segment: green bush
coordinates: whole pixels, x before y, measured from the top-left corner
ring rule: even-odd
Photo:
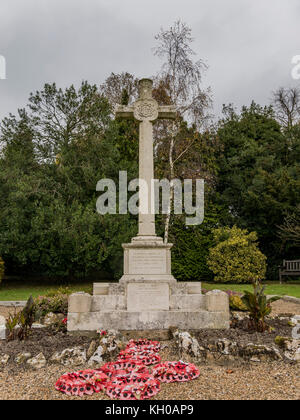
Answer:
[[[49,290],[50,291],[45,294],[45,297],[49,298],[50,297],[52,298],[58,295],[69,295],[73,292],[72,291],[68,286],[61,286],[57,289],[53,289]]]
[[[39,319],[45,316],[46,314],[50,312],[57,313],[61,313],[65,315],[67,315],[68,309],[68,294],[58,293],[56,295],[49,297],[51,296],[39,296],[39,297],[35,299],[36,311],[36,318]]]
[[[234,296],[229,296],[229,301],[230,309],[236,311],[246,311],[248,310],[244,303],[243,302],[241,297],[237,295],[232,295]]]
[[[0,284],[4,276],[5,268],[3,259],[0,256]]]
[[[213,231],[215,246],[209,250],[209,256],[207,262],[209,267],[215,276],[214,281],[222,283],[250,283],[265,278],[266,268],[266,258],[258,248],[256,231],[251,233],[235,226],[231,228],[227,227],[216,229]]]

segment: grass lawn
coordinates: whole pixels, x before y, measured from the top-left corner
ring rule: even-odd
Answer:
[[[294,283],[284,284],[280,285],[279,283],[275,282],[266,282],[266,286],[265,293],[269,295],[280,295],[278,296],[287,295],[292,296],[300,298],[300,283]],[[214,289],[227,290],[231,290],[239,292],[246,290],[253,291],[252,285],[246,284],[248,285],[238,284],[228,284],[206,283],[202,283],[203,289],[213,290]]]
[[[0,286],[0,301],[8,301],[27,300],[30,295],[37,297],[48,293],[59,288],[59,286],[53,285],[41,285],[33,284],[7,283],[2,283]],[[73,284],[67,287],[73,292],[82,291],[92,293],[92,283],[81,283],[79,284]]]
[[[34,298],[40,295],[44,295],[54,290],[57,290],[59,286],[56,286],[52,284],[48,285],[29,284],[13,283],[4,282],[0,286],[0,301],[8,301],[27,300],[31,294]],[[279,283],[273,282],[266,283],[266,293],[272,295],[287,295],[300,298],[300,283],[292,283],[280,285]],[[226,284],[208,283],[202,282],[202,288],[210,290],[216,289],[227,290],[231,290],[241,292],[252,289],[252,285]],[[81,291],[92,293],[92,283],[80,283],[68,286],[72,292]]]

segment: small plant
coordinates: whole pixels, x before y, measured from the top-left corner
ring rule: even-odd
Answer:
[[[17,336],[20,341],[24,340],[24,339],[28,338],[32,328],[32,325],[35,319],[35,305],[32,296],[30,296],[23,310],[18,313],[15,307],[14,313],[9,313],[8,317],[6,320],[6,326],[9,332],[7,339],[10,341],[14,340]]]
[[[19,314],[19,321],[20,327],[18,332],[18,336],[19,340],[23,340],[27,338],[28,338],[32,328],[32,325],[35,319],[35,304],[33,299],[31,295],[24,308]]]
[[[259,332],[263,332],[270,328],[265,324],[265,318],[272,312],[271,303],[276,301],[280,299],[280,297],[276,296],[269,298],[267,298],[264,292],[265,288],[261,283],[262,282],[258,281],[253,282],[253,292],[244,291],[244,296],[242,297],[242,301],[246,307],[249,312],[250,322],[250,327],[254,329]]]
[[[97,330],[97,334],[99,334],[99,338],[100,342],[104,339],[107,334],[107,331],[105,330],[99,330],[101,329]]]
[[[66,317],[62,320],[58,320],[57,322],[50,326],[50,328],[54,331],[52,332],[59,333],[57,332],[67,333],[67,317]]]
[[[16,337],[16,328],[18,325],[20,316],[15,307],[14,309],[14,313],[10,313],[9,312],[8,317],[6,320],[6,328],[8,329],[8,333],[7,340],[10,341],[14,340]]]

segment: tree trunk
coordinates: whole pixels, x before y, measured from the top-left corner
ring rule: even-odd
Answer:
[[[164,242],[164,243],[168,243],[169,231],[170,221],[171,215],[171,211],[174,199],[174,182],[173,184],[174,176],[174,164],[173,160],[174,144],[174,136],[175,138],[174,131],[176,130],[171,130],[173,131],[170,142],[169,156],[170,174],[170,192],[168,210],[165,221]]]

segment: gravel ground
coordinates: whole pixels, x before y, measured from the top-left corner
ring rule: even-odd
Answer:
[[[273,316],[275,314],[287,313],[296,315],[300,315],[300,304],[285,301],[281,300],[278,300],[272,304],[272,312]]]
[[[227,400],[253,400],[257,399],[268,400],[278,400],[282,399],[295,400],[300,399],[300,391],[299,369],[280,363],[262,364],[245,367],[235,368],[231,371],[219,366],[200,366],[201,376],[194,381],[183,383],[162,384],[160,393],[152,399],[159,400],[206,400],[211,399],[216,400],[220,399]],[[7,371],[0,372],[0,400],[75,400],[80,399],[91,400],[110,399],[102,393],[81,397],[70,397],[55,390],[54,385],[59,376],[65,373],[66,368],[59,366],[51,366],[39,371],[22,371],[12,376]]]
[[[9,313],[14,313],[14,308],[12,307],[8,307],[0,306],[0,315],[5,316],[3,317],[7,317]],[[18,307],[20,308],[16,308],[16,311],[19,312],[22,308]]]
[[[156,400],[248,400],[260,399],[265,400],[279,400],[283,399],[294,400],[300,399],[300,366],[285,364],[281,362],[274,362],[270,363],[253,363],[234,368],[212,365],[200,365],[200,377],[195,380],[185,383],[162,384],[160,393],[152,399]],[[110,400],[104,393],[94,394],[90,396],[78,397],[68,396],[55,390],[54,385],[60,376],[68,371],[79,370],[56,365],[51,365],[46,368],[36,371],[21,369],[17,372],[6,367],[0,373],[0,400],[83,400]],[[172,347],[166,348],[159,351],[163,361],[170,360],[178,360]],[[167,341],[160,344],[169,344]]]

